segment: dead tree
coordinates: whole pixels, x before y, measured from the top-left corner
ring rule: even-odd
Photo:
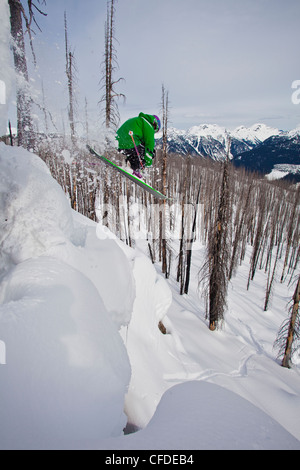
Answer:
[[[85,96],[85,127],[86,137],[86,141],[89,142],[89,127],[88,110],[88,106],[87,99]]]
[[[283,367],[290,368],[291,364],[292,356],[299,346],[300,334],[299,302],[300,298],[300,278],[299,276],[293,298],[293,305],[292,305],[290,318],[284,322],[280,329],[276,340],[274,346],[279,348],[279,352],[278,357],[284,356],[281,364]]]
[[[12,130],[11,126],[11,122],[9,119],[8,123],[9,135],[10,141],[10,145],[12,146],[14,145],[13,140]]]
[[[117,68],[116,50],[114,46],[115,40],[115,0],[109,0],[107,3],[107,19],[105,25],[105,42],[104,65],[104,73],[101,81],[104,82],[102,87],[105,91],[100,100],[99,104],[105,103],[105,122],[106,128],[117,127],[119,122],[119,116],[118,107],[116,102],[116,98],[123,97],[125,100],[125,95],[115,91],[116,84],[124,78],[114,79],[114,73]]]
[[[68,87],[69,102],[68,109],[68,115],[72,141],[74,142],[75,136],[75,125],[74,110],[75,106],[74,95],[74,72],[75,68],[74,59],[74,53],[72,53],[69,47],[68,40],[68,36],[67,21],[66,10],[64,13],[65,43],[66,67],[66,72]]]
[[[168,116],[168,94],[163,84],[162,89],[162,112],[163,134],[162,157],[162,187],[161,189],[163,194],[166,194],[167,188],[167,138]],[[162,273],[168,277],[167,263],[167,252],[166,229],[166,201],[165,199],[162,203],[162,211],[160,211],[160,223],[161,245]]]
[[[295,195],[295,200],[293,206],[288,228],[287,235],[287,245],[283,269],[281,277],[281,282],[283,282],[285,276],[285,272],[288,262],[288,260],[293,239],[293,235],[294,231],[297,226],[297,220],[296,213],[300,200],[300,189],[299,186]]]
[[[265,186],[260,186],[260,191],[258,207],[258,218],[252,252],[249,272],[247,286],[248,291],[250,286],[250,281],[254,279],[255,274],[263,242],[264,238],[265,227],[268,225],[266,221],[267,217],[267,212],[266,208],[267,202],[267,192]]]
[[[193,223],[191,232],[191,236],[189,240],[187,240],[187,250],[186,271],[185,277],[184,294],[188,294],[190,278],[191,261],[192,255],[192,246],[195,238],[196,226],[197,217],[198,211],[198,206],[200,197],[201,183],[201,179],[199,187],[196,201],[195,208]]]
[[[34,13],[34,9],[46,16],[31,0],[27,0],[29,14],[26,14],[25,10],[20,0],[8,0],[10,11],[11,34],[13,41],[12,47],[13,51],[14,63],[17,79],[17,119],[18,145],[28,149],[33,148],[34,142],[33,124],[31,114],[31,107],[32,101],[29,89],[29,80],[26,56],[23,26],[23,20],[25,21],[26,31],[28,34],[34,61],[36,61],[32,44],[32,31],[31,27],[33,21],[38,27]],[[39,4],[41,2],[37,0]]]
[[[215,330],[223,319],[226,306],[226,302],[228,281],[228,265],[230,254],[230,250],[228,236],[229,233],[228,228],[230,212],[229,174],[228,176],[229,166],[229,156],[230,142],[229,144],[227,157],[224,163],[221,191],[219,201],[217,215],[211,236],[208,243],[209,284],[209,297],[208,301],[209,311],[209,327],[211,331]]]
[[[186,238],[185,229],[185,223],[186,215],[185,217],[186,195],[187,180],[188,176],[186,170],[182,176],[183,180],[180,185],[181,205],[181,223],[180,242],[178,258],[177,273],[177,282],[180,282],[180,295],[183,295],[184,291],[184,273],[185,275],[184,266],[185,244],[185,236]],[[189,169],[189,164],[188,167]]]
[[[242,233],[245,222],[246,216],[246,214],[249,209],[250,198],[253,185],[252,181],[249,186],[246,198],[243,206],[240,210],[241,214],[238,222],[235,234],[232,251],[230,267],[229,272],[229,280],[231,279],[235,268],[237,264],[237,257],[239,244],[242,240]]]
[[[268,267],[268,273],[264,307],[264,311],[267,311],[270,297],[271,295],[273,283],[275,276],[277,264],[279,257],[285,225],[286,224],[287,212],[285,205],[281,201],[277,201],[277,207],[274,213],[274,221],[273,219],[271,234],[269,242],[269,250],[266,263],[266,270]],[[272,252],[274,244],[276,232],[277,232],[277,247],[273,269],[271,269],[272,261]],[[277,224],[278,220],[281,222],[279,226]]]

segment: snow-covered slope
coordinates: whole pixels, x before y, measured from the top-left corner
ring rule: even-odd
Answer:
[[[69,202],[41,159],[21,149],[7,147],[0,143],[0,201],[1,223],[0,250],[0,340],[5,346],[5,364],[0,365],[0,448],[67,448],[71,443],[119,435],[127,422],[123,411],[124,397],[130,378],[130,367],[128,356],[114,319],[122,323],[129,322],[134,294],[134,285],[129,261],[116,241],[106,238],[101,241],[96,237],[96,226],[70,210]],[[126,288],[123,282],[126,275]]]
[[[285,429],[269,416],[258,408],[236,394],[217,385],[201,381],[188,381],[171,388],[165,393],[155,413],[148,426],[142,431],[125,437],[105,441],[101,444],[100,449],[115,449],[188,450],[276,450],[280,449],[291,450],[300,449],[300,443],[288,433]],[[193,454],[188,454],[189,459],[193,459]]]
[[[266,273],[259,272],[248,293],[245,287],[249,265],[242,265],[229,287],[228,310],[223,331],[210,332],[206,323],[203,303],[197,292],[197,274],[202,263],[205,247],[198,245],[193,255],[190,295],[181,297],[173,277],[167,283],[145,255],[147,243],[138,239],[135,250],[127,247],[101,226],[72,211],[63,192],[39,158],[21,149],[8,147],[0,144],[0,198],[1,222],[0,231],[0,448],[25,449],[57,448],[152,449],[226,448],[300,449],[300,429],[299,423],[300,395],[299,357],[294,357],[295,367],[290,370],[284,369],[277,363],[273,343],[280,325],[286,314],[286,305],[293,293],[293,286],[276,283],[272,308],[267,312],[262,311]],[[122,432],[128,418],[130,429],[144,428],[135,434],[124,436]],[[163,335],[157,326],[161,319],[168,333]]]
[[[132,375],[130,361],[134,362],[134,355],[128,345],[129,356],[119,331],[122,326],[126,333],[132,314],[138,320],[140,309],[148,312],[149,321],[160,336],[157,324],[165,314],[170,304],[171,294],[165,280],[159,277],[149,260],[141,253],[135,260],[135,254],[106,229],[71,210],[69,201],[40,158],[20,148],[12,148],[0,143],[0,208],[1,216],[0,249],[0,423],[0,449],[81,448],[86,441],[97,446],[102,439],[120,435],[127,421],[124,411],[125,395],[131,383],[127,401],[127,413],[136,416],[140,412],[131,404],[134,388],[139,398],[144,392],[140,384],[139,369]],[[162,392],[160,388],[155,403],[150,393],[146,422],[154,411]],[[145,415],[141,409],[140,420]],[[148,286],[145,291],[144,278]],[[141,359],[147,357],[140,352]]]

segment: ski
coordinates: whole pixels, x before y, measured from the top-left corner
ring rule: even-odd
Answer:
[[[164,199],[166,200],[169,198],[156,190],[142,180],[126,171],[126,170],[120,167],[102,155],[98,154],[93,148],[88,145],[87,146],[87,147],[91,154],[97,158],[102,161],[107,165],[119,172],[119,173],[135,183],[142,188],[155,197],[160,199]]]

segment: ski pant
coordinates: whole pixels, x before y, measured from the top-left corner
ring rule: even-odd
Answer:
[[[141,158],[141,160],[144,167],[145,167],[145,162],[144,158],[145,154],[145,147],[142,145],[138,145],[137,148],[140,158],[138,156],[135,148],[129,149],[119,149],[119,153],[120,152],[126,156],[126,162],[130,161],[129,162],[133,170],[137,170],[141,168],[140,160]]]

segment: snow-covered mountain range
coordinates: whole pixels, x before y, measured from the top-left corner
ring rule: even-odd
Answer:
[[[210,158],[216,161],[224,161],[228,152],[228,147],[229,137],[231,142],[229,156],[237,166],[244,166],[251,170],[255,170],[265,173],[270,173],[277,165],[292,165],[290,174],[291,173],[300,175],[300,170],[297,166],[300,162],[300,127],[291,131],[282,131],[278,129],[270,127],[264,124],[255,124],[250,127],[240,126],[233,130],[229,130],[215,124],[202,124],[198,126],[194,126],[187,130],[180,130],[173,128],[168,129],[168,152],[173,153]],[[158,134],[157,145],[160,146],[162,142],[162,136]]]
[[[231,131],[215,124],[202,124],[198,126],[194,126],[187,130],[180,130],[173,128],[168,129],[168,138],[169,152],[202,156],[211,158],[215,160],[223,160],[227,153],[229,137],[231,140],[231,147],[230,152],[232,157],[241,152],[250,150],[272,136],[282,134],[278,129],[269,127],[263,124],[256,124],[248,128],[244,126],[238,126],[235,130]],[[160,143],[161,135],[158,139],[158,144]]]

